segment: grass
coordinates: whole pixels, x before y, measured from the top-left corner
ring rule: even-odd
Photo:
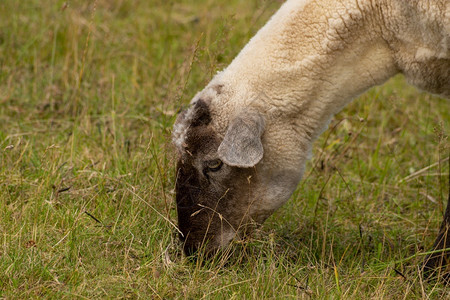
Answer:
[[[450,110],[448,101],[420,92],[409,85],[399,76],[361,96],[335,118],[330,127],[317,142],[307,173],[290,201],[272,217],[246,243],[234,243],[228,260],[219,257],[193,262],[182,255],[173,224],[176,220],[174,201],[174,152],[170,144],[170,133],[176,112],[221,69],[227,65],[249,39],[280,5],[280,1],[249,0],[153,1],[98,0],[94,1],[4,0],[0,6],[0,299],[53,298],[101,298],[204,299],[337,298],[351,299],[382,298],[407,299],[449,297],[449,289],[439,282],[424,282],[418,270],[424,252],[430,249],[438,230],[448,193],[448,163],[438,163],[449,155]],[[421,173],[414,172],[435,165]]]

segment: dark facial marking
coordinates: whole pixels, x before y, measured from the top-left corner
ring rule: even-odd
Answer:
[[[218,137],[212,129],[207,126],[199,126],[195,127],[190,127],[187,133],[185,142],[186,146],[185,150],[191,155],[206,154],[213,151],[217,149],[219,145]]]
[[[194,106],[195,111],[193,117],[191,121],[191,127],[205,126],[209,124],[211,121],[211,115],[209,107],[204,100],[200,99],[195,103],[195,108]]]
[[[200,98],[194,105],[190,120],[186,120],[188,128],[183,144],[183,152],[177,164],[176,195],[178,226],[182,233],[179,238],[184,244],[184,250],[189,255],[204,243],[213,242],[223,232],[229,232],[241,226],[243,216],[241,212],[246,213],[248,204],[246,199],[248,199],[249,183],[248,178],[254,174],[252,169],[229,168],[214,156],[220,144],[221,139],[210,125],[211,121],[211,113],[207,103]]]

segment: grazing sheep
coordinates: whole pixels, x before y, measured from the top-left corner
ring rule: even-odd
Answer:
[[[205,89],[194,97],[189,108],[178,116],[173,129],[173,141],[179,153],[177,168],[176,197],[180,234],[185,250],[189,255],[205,242],[207,250],[213,250],[228,244],[232,239],[251,229],[251,224],[260,224],[290,198],[302,176],[306,160],[310,155],[312,143],[328,125],[332,117],[354,98],[373,86],[381,84],[397,73],[402,73],[410,83],[424,90],[450,98],[450,0],[289,0],[251,40],[229,66],[215,76]],[[450,247],[450,235],[447,244],[437,241],[435,246]],[[433,267],[437,259],[432,257],[428,266]],[[450,209],[442,228],[450,221]]]

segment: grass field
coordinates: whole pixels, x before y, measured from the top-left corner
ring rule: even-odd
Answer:
[[[418,270],[424,253],[430,249],[438,230],[448,193],[448,163],[442,161],[449,156],[450,109],[448,101],[421,92],[409,86],[400,75],[363,95],[338,115],[317,143],[305,176],[291,200],[273,216],[247,242],[235,242],[230,258],[192,261],[183,256],[175,231],[176,217],[174,201],[174,152],[170,143],[170,132],[177,111],[221,69],[227,65],[249,39],[280,5],[281,1],[247,0],[146,1],[104,0],[90,1],[2,0],[0,4],[0,299],[54,298],[249,299],[330,298],[356,299],[379,298],[402,299],[450,297],[450,289],[438,282],[424,282]]]

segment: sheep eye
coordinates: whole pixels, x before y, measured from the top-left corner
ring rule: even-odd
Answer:
[[[220,170],[223,164],[221,160],[217,159],[216,160],[212,160],[207,162],[207,167],[209,171],[216,172]]]

